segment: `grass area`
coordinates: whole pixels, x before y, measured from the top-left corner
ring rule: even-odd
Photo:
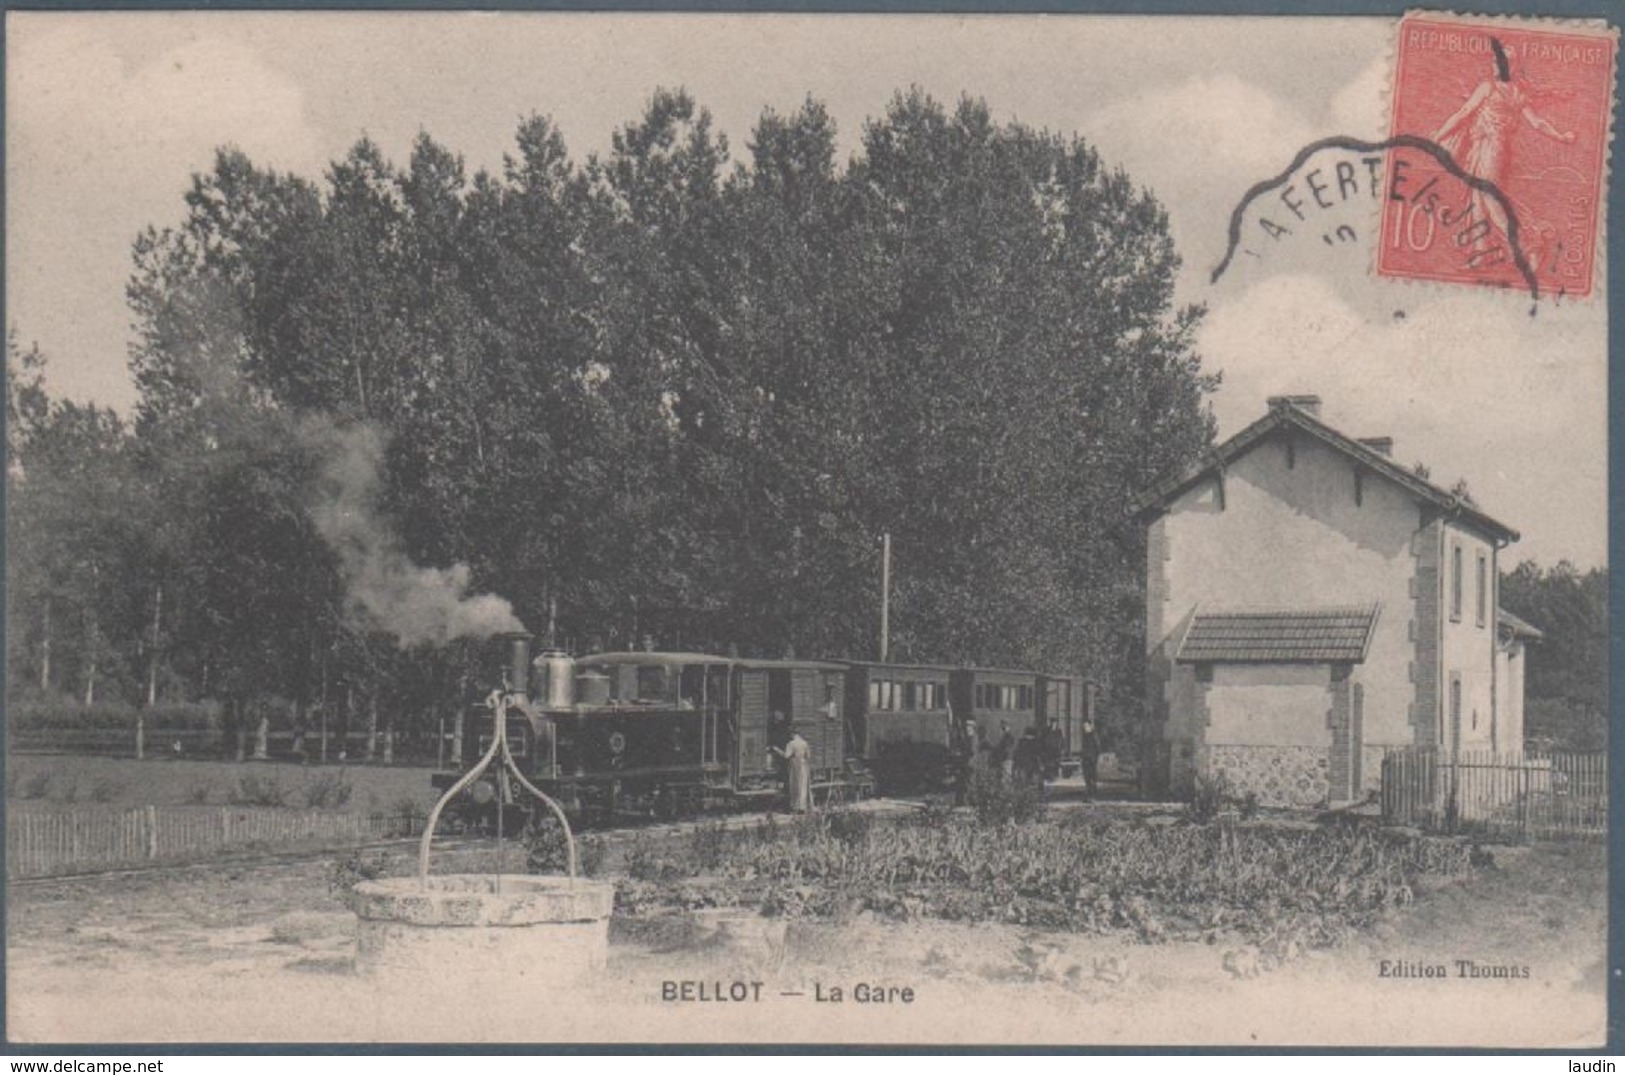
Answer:
[[[116,807],[155,805],[247,805],[346,810],[364,813],[423,813],[434,800],[427,769],[346,765],[308,766],[276,762],[242,762],[161,758],[145,760],[69,755],[12,755],[6,765],[6,796],[13,802],[45,805],[100,804]]]

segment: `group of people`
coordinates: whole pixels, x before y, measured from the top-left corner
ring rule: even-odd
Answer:
[[[1007,779],[1031,784],[1059,777],[1064,741],[1059,724],[1052,720],[1040,732],[1036,726],[1030,726],[1018,737],[1014,735],[1008,722],[1001,722],[999,737],[991,741],[978,729],[974,720],[966,720],[966,739],[968,750],[966,780],[973,779],[978,772],[994,772]],[[1080,745],[1080,763],[1088,794],[1093,797],[1097,788],[1100,741],[1093,722],[1084,722]]]
[[[1041,733],[1034,727],[1028,727],[1019,738],[1014,735],[1008,722],[1001,722],[1000,736],[990,743],[979,731],[974,720],[966,720],[965,731],[969,751],[961,784],[961,794],[978,772],[996,772],[1002,779],[1038,783],[1058,777],[1065,742],[1058,723],[1050,720]],[[784,746],[768,748],[784,763],[787,808],[794,813],[804,813],[812,808],[811,747],[798,731],[792,729]],[[1092,721],[1086,721],[1081,728],[1080,762],[1088,796],[1094,796],[1097,790],[1098,762],[1101,751],[1098,734]]]

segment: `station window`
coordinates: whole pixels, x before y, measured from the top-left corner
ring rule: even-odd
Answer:
[[[1475,622],[1477,627],[1484,627],[1486,623],[1487,588],[1488,584],[1487,565],[1487,559],[1484,551],[1479,551],[1476,556],[1475,595]]]
[[[1460,543],[1453,543],[1452,547],[1451,572],[1450,615],[1451,622],[1461,621],[1463,598],[1463,570],[1464,554]]]

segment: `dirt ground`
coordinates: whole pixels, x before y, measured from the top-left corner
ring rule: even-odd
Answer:
[[[443,979],[388,993],[353,970],[355,922],[340,893],[330,890],[332,860],[197,869],[12,887],[8,897],[7,1036],[15,1042],[805,1042],[1112,1045],[1169,1044],[1577,1047],[1602,1044],[1605,1024],[1606,879],[1602,847],[1554,845],[1500,851],[1470,879],[1423,892],[1412,906],[1338,951],[1310,953],[1273,970],[1258,966],[1249,950],[1192,944],[1139,945],[1125,939],[1037,933],[1014,926],[882,921],[864,915],[840,925],[791,923],[779,949],[700,948],[683,942],[676,920],[613,923],[607,974],[586,985],[545,995],[524,988],[522,972],[478,996]],[[692,995],[728,992],[735,981],[759,996],[742,1002],[662,999],[687,981]],[[489,868],[490,851],[451,851],[436,862],[446,872]],[[860,1004],[853,998],[858,984],[912,989],[912,999]],[[1461,977],[1456,960],[1522,969],[1523,978]],[[1444,965],[1448,978],[1383,977],[1383,961],[1402,966]],[[390,873],[408,873],[413,848],[389,851]]]

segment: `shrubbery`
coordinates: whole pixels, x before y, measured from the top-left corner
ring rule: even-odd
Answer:
[[[645,841],[628,855],[628,878],[618,885],[618,904],[624,914],[738,902],[785,916],[834,917],[865,911],[893,917],[1007,922],[1090,933],[1127,933],[1146,943],[1240,937],[1258,943],[1286,940],[1302,948],[1336,945],[1352,930],[1409,901],[1420,875],[1464,876],[1470,868],[1469,850],[1462,845],[1359,829],[1299,830],[1254,825],[1231,829],[1084,819],[986,826],[963,814],[947,819],[878,821],[850,827],[843,813],[831,811],[795,821],[721,833],[708,851],[719,865],[704,869],[689,849]]]
[[[1226,773],[1221,770],[1215,773],[1201,773],[1196,777],[1191,800],[1188,806],[1188,816],[1198,824],[1208,824],[1215,820],[1222,811],[1235,810],[1242,819],[1250,819],[1257,814],[1259,807],[1258,797],[1255,792],[1240,793]]]
[[[568,872],[568,845],[562,828],[551,818],[527,832],[524,841],[527,851],[527,869],[529,873],[548,874],[564,874]],[[607,846],[602,837],[593,835],[575,837],[578,876],[595,877],[602,871],[607,856]]]
[[[353,788],[349,781],[340,773],[326,772],[308,782],[302,789],[302,798],[307,807],[317,809],[342,807],[348,803],[353,793]]]
[[[286,806],[288,799],[288,790],[276,776],[263,777],[253,774],[241,776],[236,787],[229,795],[229,800],[232,805],[248,806],[279,807]]]
[[[973,771],[967,785],[967,800],[979,823],[986,825],[999,825],[1029,821],[1037,818],[1044,812],[1043,785],[1039,782],[1007,778],[997,769],[987,768]]]

